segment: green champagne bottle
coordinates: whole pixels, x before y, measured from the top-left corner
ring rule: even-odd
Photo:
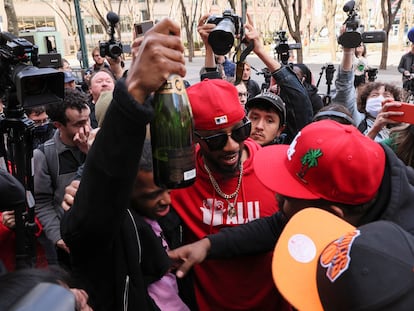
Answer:
[[[159,90],[155,92],[153,104],[155,113],[155,116],[150,125],[151,139],[153,158],[154,183],[160,187],[171,189],[183,188],[189,186],[194,183],[196,177],[195,160],[195,145],[193,141],[193,120],[191,108],[184,84],[183,79],[178,75],[171,75]]]

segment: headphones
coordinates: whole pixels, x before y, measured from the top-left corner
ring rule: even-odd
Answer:
[[[327,117],[327,119],[331,118],[332,117],[337,117],[344,120],[345,123],[343,124],[353,125],[355,126],[354,120],[346,114],[342,112],[330,110],[326,110],[328,111],[323,111],[319,112],[314,116],[313,121],[318,121],[322,120],[322,117]]]

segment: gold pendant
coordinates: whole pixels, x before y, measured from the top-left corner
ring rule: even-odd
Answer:
[[[228,212],[228,217],[230,217],[231,218],[236,216],[236,210],[233,204],[230,203],[229,205]]]

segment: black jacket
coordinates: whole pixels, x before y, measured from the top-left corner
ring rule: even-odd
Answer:
[[[384,145],[383,147],[386,154],[386,166],[375,204],[364,216],[358,226],[378,220],[386,220],[394,222],[410,233],[414,234],[414,172],[413,168],[406,166],[395,154],[389,147]],[[208,236],[211,243],[211,247],[209,256],[219,258],[230,257],[272,251],[276,244],[284,225],[280,211],[271,216],[259,219],[241,226],[223,229],[217,234]]]
[[[82,175],[81,183],[73,206],[63,217],[61,223],[62,237],[70,249],[73,273],[80,285],[88,291],[91,304],[95,311],[108,310],[159,310],[147,293],[147,285],[161,278],[170,267],[170,261],[160,241],[155,235],[149,225],[133,209],[128,209],[130,196],[138,170],[138,164],[146,134],[146,125],[153,117],[153,110],[148,99],[144,105],[139,104],[130,96],[122,79],[117,82],[112,102],[108,109],[105,120],[88,155]],[[179,217],[170,213],[160,224],[171,249],[181,244],[181,225]]]
[[[305,82],[304,85],[305,88],[309,96],[312,106],[313,111],[313,115],[317,113],[324,105],[321,97],[318,93],[318,88],[315,86],[311,84]]]
[[[288,66],[283,66],[282,68],[272,73],[272,75],[276,82],[280,87],[280,95],[286,106],[286,128],[284,132],[287,134],[284,144],[289,144],[300,130],[306,125],[312,121],[313,115],[313,111],[311,102],[307,92],[293,70]]]

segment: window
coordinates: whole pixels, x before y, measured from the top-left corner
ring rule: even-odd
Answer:
[[[25,16],[27,17],[18,17],[18,23],[19,31],[36,30],[56,30],[56,23],[54,17],[46,17],[48,16],[40,17],[29,17]]]

